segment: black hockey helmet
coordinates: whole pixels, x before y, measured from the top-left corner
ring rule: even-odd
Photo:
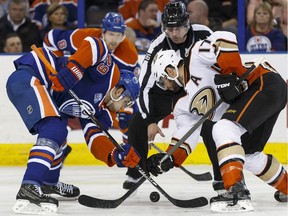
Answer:
[[[185,4],[182,2],[169,2],[165,7],[163,12],[162,15],[162,23],[164,28],[169,27],[178,27],[183,26],[189,24],[189,14],[187,13]]]

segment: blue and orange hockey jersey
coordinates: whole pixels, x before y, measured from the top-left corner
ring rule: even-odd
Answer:
[[[52,51],[59,56],[63,56],[66,51],[69,54],[73,54],[79,47],[84,38],[88,36],[99,38],[101,38],[102,34],[102,29],[90,28],[84,28],[86,29],[66,30],[59,30],[55,29],[48,32],[45,37],[44,42],[44,47]],[[138,66],[138,54],[136,49],[134,45],[128,38],[124,37],[120,44],[114,51],[110,52],[113,60],[117,65],[121,69],[125,69],[130,71],[134,71]]]
[[[80,121],[81,127],[87,144],[93,155],[98,159],[110,166],[114,165],[109,156],[114,146],[111,142],[96,125],[91,122],[86,114],[70,95],[67,91],[61,92],[54,92],[51,88],[52,84],[49,78],[50,73],[38,57],[34,51],[33,51],[22,56],[14,61],[16,69],[23,68],[30,74],[27,77],[29,85],[25,85],[27,91],[34,91],[33,95],[38,95],[30,100],[35,104],[39,104],[40,109],[33,112],[29,115],[35,115],[35,118],[22,118],[30,131],[32,125],[39,120],[49,116],[60,116],[63,118],[78,117]],[[120,76],[120,72],[117,66],[113,61],[107,49],[106,45],[102,39],[90,37],[86,37],[81,44],[76,52],[69,57],[57,57],[50,51],[44,48],[39,48],[56,71],[60,71],[65,66],[67,61],[72,60],[77,62],[84,70],[84,76],[72,89],[75,93],[85,105],[94,115],[107,130],[112,127],[116,113],[109,110],[104,102],[105,95],[118,83]],[[24,114],[26,107],[21,105],[26,98],[17,98],[17,103],[20,104],[16,109],[23,109]],[[23,92],[22,86],[14,86]],[[51,110],[54,112],[46,112]],[[20,75],[19,79],[23,78]],[[32,73],[32,79],[30,78]]]

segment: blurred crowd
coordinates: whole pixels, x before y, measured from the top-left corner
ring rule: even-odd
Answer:
[[[246,27],[245,32],[238,32],[237,9],[237,0],[183,0],[187,7],[189,18],[191,24],[201,24],[209,27],[214,31],[222,30],[226,31],[230,31],[236,34],[245,34],[246,51],[251,52],[262,52],[287,51],[287,6],[288,0],[245,0],[246,20]],[[77,0],[0,0],[0,52],[9,53],[18,53],[30,51],[30,46],[34,44],[41,47],[46,34],[52,29],[57,29],[66,30],[77,29]],[[85,0],[85,26],[88,28],[101,28],[103,19],[108,12],[115,12],[120,13],[125,21],[126,27],[125,34],[134,44],[138,52],[145,52],[148,50],[150,43],[161,31],[161,14],[165,6],[169,0]]]

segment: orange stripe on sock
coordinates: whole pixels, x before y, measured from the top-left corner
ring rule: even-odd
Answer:
[[[56,160],[53,161],[52,166],[54,166],[54,167],[58,165],[62,162],[62,156],[60,157]]]
[[[54,158],[48,154],[39,152],[34,152],[30,153],[29,157],[36,156],[41,156],[46,158],[50,160],[51,161],[53,161]]]
[[[237,161],[232,161],[234,162],[229,162],[226,164],[220,167],[220,169],[224,184],[225,188],[228,189],[237,182],[241,180],[242,180],[242,175],[243,165],[241,162]]]
[[[278,181],[272,185],[275,188],[283,193],[287,195],[288,193],[288,175],[286,171],[282,172],[282,173]]]

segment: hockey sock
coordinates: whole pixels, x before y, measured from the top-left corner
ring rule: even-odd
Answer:
[[[43,119],[35,125],[34,130],[38,133],[38,137],[35,145],[31,148],[30,152],[26,171],[23,179],[23,183],[29,183],[41,185],[47,174],[51,166],[54,161],[54,157],[61,152],[61,157],[58,159],[62,159],[62,149],[60,148],[61,144],[65,142],[67,135],[67,121],[57,117],[48,117]],[[57,164],[56,160],[54,164]]]
[[[51,185],[55,185],[58,183],[60,174],[60,171],[62,167],[63,163],[64,151],[63,149],[66,149],[67,143],[66,141],[65,141],[59,150],[54,158],[53,162],[49,170],[49,171],[45,177],[44,182],[44,184]]]
[[[287,172],[284,168],[276,158],[269,154],[267,156],[267,162],[265,167],[262,172],[256,175],[258,177],[268,184],[275,188],[281,192],[285,194],[288,194],[288,176]]]
[[[243,165],[245,161],[245,155],[244,150],[240,144],[236,143],[232,143],[228,144],[222,145],[217,149],[217,153],[221,174],[223,179],[224,185],[227,190],[233,185],[238,182],[242,180],[242,175]]]
[[[36,144],[31,148],[28,160],[27,168],[23,178],[22,184],[36,184],[40,186],[42,185],[43,180],[45,177],[50,168],[56,154],[59,148],[57,144],[52,140],[47,139],[43,138],[38,138]]]

